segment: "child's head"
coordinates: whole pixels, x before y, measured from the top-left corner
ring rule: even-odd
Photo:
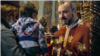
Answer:
[[[23,17],[28,17],[35,18],[37,16],[38,12],[39,11],[35,9],[37,8],[34,6],[35,5],[30,2],[27,3],[25,3],[25,4],[21,6],[19,12],[20,10],[20,16]]]
[[[55,26],[52,26],[52,28],[50,28],[50,32],[53,33],[57,32],[58,30],[59,29]]]

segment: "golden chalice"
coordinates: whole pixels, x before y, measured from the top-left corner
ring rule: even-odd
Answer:
[[[50,44],[54,45],[53,46],[52,50],[52,54],[50,55],[55,56],[60,56],[60,52],[61,48],[59,46],[58,48],[59,42],[59,37],[52,37],[51,40]]]

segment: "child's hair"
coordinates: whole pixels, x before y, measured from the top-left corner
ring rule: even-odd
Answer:
[[[57,32],[58,30],[59,29],[55,26],[52,26],[52,28],[50,28],[50,32],[53,33]]]
[[[37,11],[35,6],[33,6],[35,5],[30,2],[29,2],[27,3],[26,3],[20,7],[19,12],[20,10],[20,16],[23,17],[31,17],[32,19],[32,15],[34,12],[38,14],[38,11]]]

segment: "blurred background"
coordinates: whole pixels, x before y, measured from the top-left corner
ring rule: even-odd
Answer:
[[[16,22],[19,16],[20,16],[19,13],[19,7],[25,3],[30,2],[32,2],[36,7],[38,11],[38,15],[37,17],[38,21],[41,17],[45,17],[47,21],[47,27],[49,30],[52,26],[56,26],[59,30],[63,25],[60,19],[59,20],[58,10],[59,2],[63,1],[62,0],[54,1],[40,1],[36,0],[34,1],[30,0],[26,1],[27,0],[23,1],[3,1],[1,0],[1,10],[2,8],[1,13],[1,17],[9,23],[9,25],[11,25]],[[77,7],[77,11],[78,17],[84,21],[89,22],[91,26],[90,31],[91,31],[90,36],[91,36],[90,40],[91,38],[90,42],[91,46],[90,44],[91,54],[92,56],[96,55],[94,56],[99,56],[100,54],[99,55],[100,51],[100,47],[99,49],[100,45],[100,1],[86,1],[82,0],[80,1],[76,0],[78,1],[72,1],[75,2]]]

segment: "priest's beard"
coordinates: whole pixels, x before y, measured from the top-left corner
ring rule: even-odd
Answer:
[[[73,21],[74,15],[72,13],[72,17],[65,23],[62,24],[66,25],[71,25]],[[68,19],[66,18],[64,17],[64,19]]]

